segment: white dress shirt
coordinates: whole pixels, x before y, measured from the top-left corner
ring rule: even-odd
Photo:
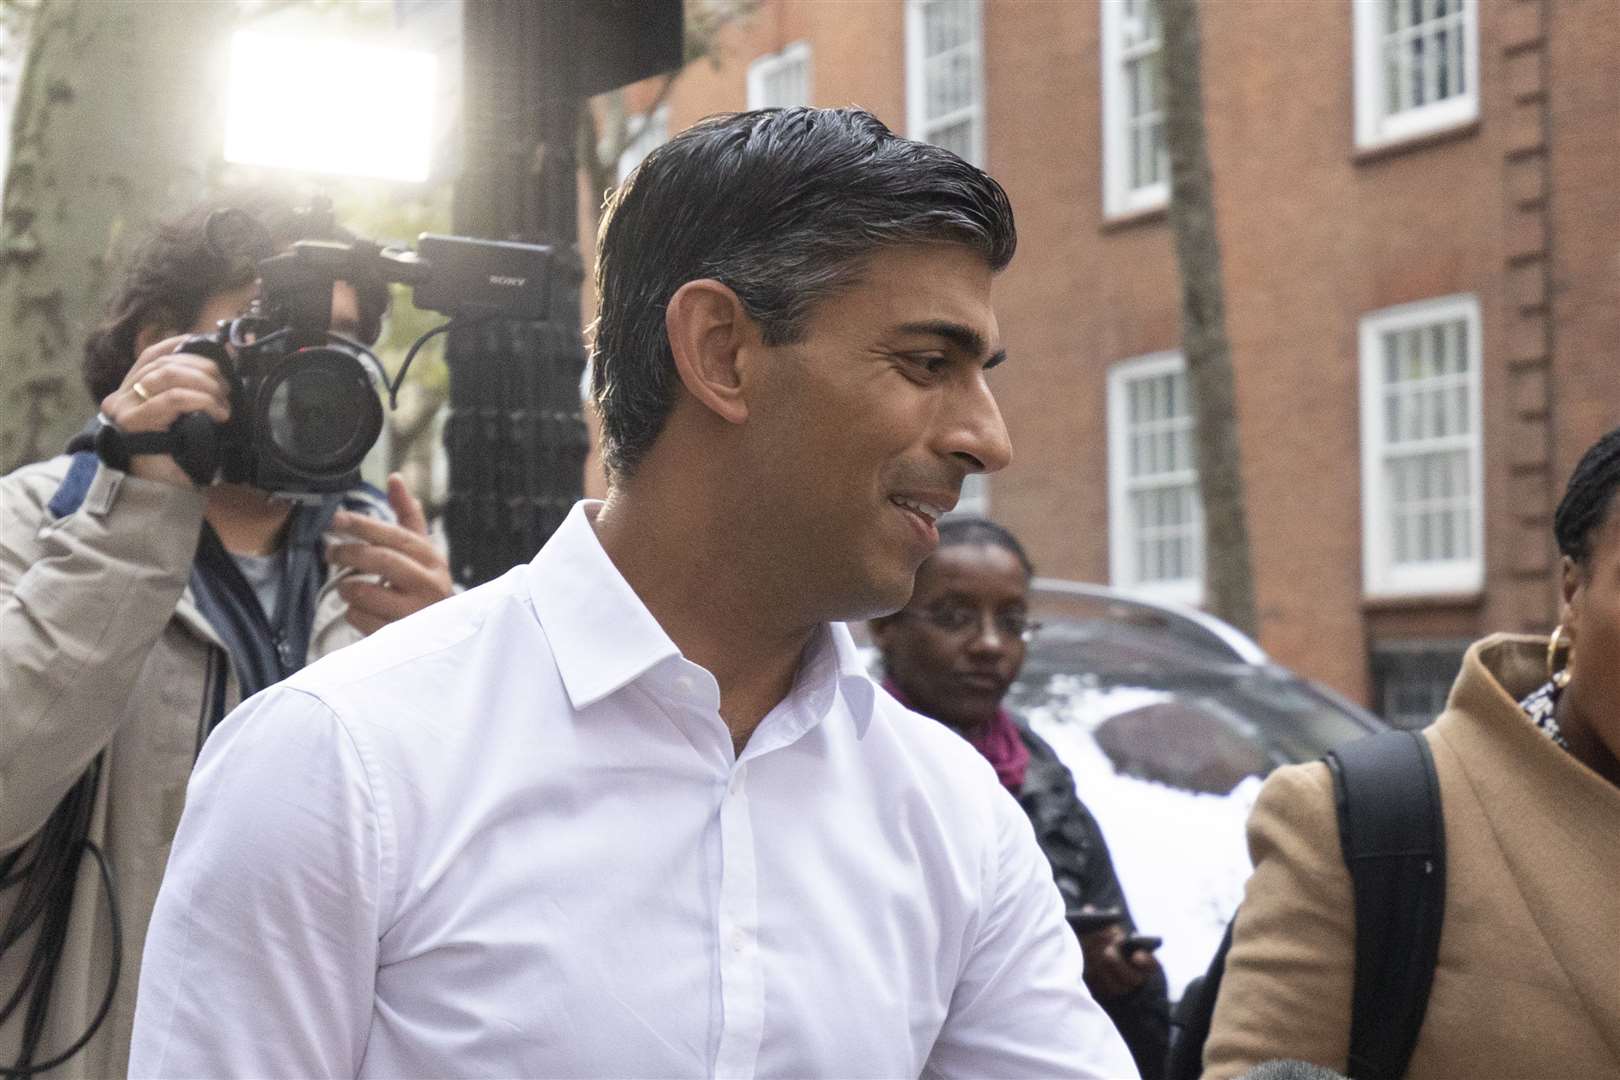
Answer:
[[[1128,1050],[1081,983],[1081,953],[1027,819],[977,752],[955,733],[898,705],[867,677],[845,626],[824,627],[807,650],[794,686],[735,757],[712,674],[684,658],[605,555],[582,502],[531,564],[384,629],[246,702],[210,738],[195,774],[145,948],[131,1059],[133,1077],[363,1077],[1136,1076]]]

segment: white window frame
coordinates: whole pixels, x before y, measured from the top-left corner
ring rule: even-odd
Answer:
[[[1359,336],[1361,404],[1363,559],[1364,591],[1368,598],[1385,598],[1478,593],[1484,586],[1485,497],[1483,460],[1482,323],[1478,298],[1470,293],[1399,305],[1367,314],[1360,321]],[[1469,434],[1448,439],[1454,449],[1467,449],[1473,502],[1470,529],[1472,555],[1467,558],[1400,565],[1393,562],[1393,538],[1387,502],[1384,394],[1386,385],[1383,336],[1461,318],[1467,326],[1467,409],[1472,424]]]
[[[975,33],[974,79],[977,92],[972,106],[943,117],[931,118],[926,117],[926,73],[923,31],[923,9],[931,0],[906,0],[906,51],[907,123],[908,137],[916,141],[931,142],[935,130],[964,119],[972,120],[969,162],[982,168],[985,160],[985,110],[986,84],[984,70],[984,0],[968,0]]]
[[[1135,188],[1130,187],[1130,161],[1126,111],[1128,97],[1124,83],[1124,22],[1125,6],[1120,0],[1101,0],[1101,80],[1104,212],[1107,217],[1119,217],[1167,207],[1170,195],[1168,169],[1164,180]]]
[[[1353,0],[1355,109],[1356,113],[1356,146],[1363,150],[1376,149],[1469,124],[1479,117],[1480,62],[1478,0],[1463,0],[1464,58],[1467,86],[1465,93],[1420,106],[1392,113],[1385,110],[1382,55],[1385,35],[1385,0]]]
[[[1185,359],[1181,352],[1169,351],[1128,359],[1112,365],[1108,373],[1107,396],[1108,490],[1109,506],[1109,556],[1111,585],[1152,599],[1196,606],[1202,604],[1204,568],[1201,564],[1196,576],[1178,579],[1142,582],[1135,561],[1136,539],[1132,525],[1130,498],[1134,491],[1129,475],[1129,408],[1128,385],[1134,381],[1186,370]],[[1204,552],[1205,536],[1201,505],[1198,504],[1199,551]]]
[[[616,170],[617,182],[621,184],[649,152],[668,140],[669,107],[666,103],[650,114],[639,114],[627,118],[627,125],[636,128],[637,137],[626,145],[619,157]],[[648,132],[658,130],[663,131],[663,137],[655,144],[643,146],[643,136]]]
[[[747,108],[751,110],[770,107],[785,107],[799,105],[809,105],[813,98],[811,55],[811,44],[804,39],[785,46],[780,52],[757,57],[749,66],[747,73]],[[766,87],[768,79],[780,69],[795,64],[802,65],[804,72],[805,100],[801,102],[774,102],[766,100]]]

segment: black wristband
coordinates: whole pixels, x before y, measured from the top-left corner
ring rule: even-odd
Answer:
[[[98,458],[108,467],[127,472],[133,456],[140,454],[169,454],[199,488],[211,482],[218,467],[220,447],[218,427],[202,413],[191,413],[182,417],[166,432],[126,433],[104,421],[94,437],[94,448]]]
[[[135,454],[158,453],[172,453],[176,441],[169,432],[125,433],[110,423],[102,422],[94,438],[94,447],[97,457],[109,467],[122,471],[128,471],[131,459]]]

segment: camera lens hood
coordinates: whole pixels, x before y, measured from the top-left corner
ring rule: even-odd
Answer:
[[[257,454],[279,472],[310,482],[318,490],[353,473],[380,436],[384,418],[374,379],[360,359],[342,347],[327,345],[301,348],[283,357],[255,383],[248,418]]]

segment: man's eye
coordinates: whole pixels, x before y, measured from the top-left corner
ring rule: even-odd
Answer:
[[[948,358],[940,354],[911,354],[908,358],[914,364],[930,374],[939,374],[945,369],[948,363]]]

